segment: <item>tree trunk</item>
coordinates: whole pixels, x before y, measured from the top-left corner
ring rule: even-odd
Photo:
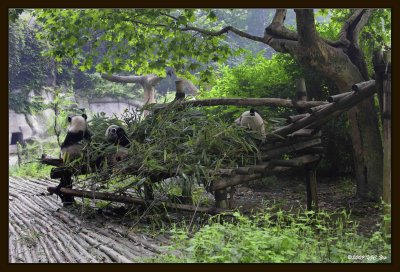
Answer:
[[[382,175],[383,167],[382,162],[383,156],[381,139],[378,124],[378,120],[375,107],[374,106],[373,97],[370,97],[348,111],[348,116],[351,129],[351,136],[353,147],[355,163],[355,174],[357,185],[357,195],[362,198],[367,199],[378,200],[382,195]],[[346,92],[350,89],[353,84],[363,81],[360,74],[358,78],[354,78],[351,80],[343,80],[337,79],[337,84],[341,93]]]

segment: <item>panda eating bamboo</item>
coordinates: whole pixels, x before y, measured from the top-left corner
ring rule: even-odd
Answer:
[[[127,135],[125,131],[122,127],[115,125],[111,125],[106,129],[105,136],[108,142],[113,144],[117,146],[118,148],[116,152],[112,154],[111,154],[107,157],[107,161],[112,165],[114,165],[119,162],[125,159],[128,155],[128,149],[126,149],[130,146],[130,142]]]

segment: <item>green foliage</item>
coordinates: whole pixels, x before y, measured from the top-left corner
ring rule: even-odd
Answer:
[[[222,219],[219,215],[211,219],[210,222],[189,238],[185,229],[173,229],[175,244],[169,247],[171,253],[148,259],[147,262],[211,263],[341,263],[368,262],[391,262],[391,246],[384,241],[384,235],[380,232],[374,233],[370,239],[359,235],[355,232],[357,226],[346,212],[332,214],[325,212],[309,212],[294,214],[279,212],[274,217],[267,211],[248,217],[237,212],[233,214],[234,220]],[[354,256],[359,255],[369,256],[371,258],[356,259],[349,258],[350,255]]]
[[[36,36],[42,40],[48,40],[54,45],[46,52],[57,61],[68,58],[72,60],[72,64],[78,67],[83,71],[94,68],[97,72],[106,73],[111,73],[123,71],[132,72],[139,75],[154,73],[161,76],[165,75],[165,67],[169,66],[174,67],[178,73],[183,74],[194,71],[200,66],[196,63],[224,62],[232,51],[228,45],[221,43],[222,38],[202,35],[196,35],[184,29],[190,26],[199,26],[213,29],[217,27],[215,12],[210,10],[176,9],[47,9],[35,11],[36,18],[43,24],[43,30]],[[202,75],[206,80],[207,70]]]
[[[47,125],[47,131],[48,135],[54,135],[57,137],[57,141],[59,146],[61,145],[60,138],[66,136],[66,129],[64,129],[67,125],[67,117],[74,111],[71,109],[76,109],[77,105],[74,101],[74,95],[72,90],[55,89],[53,92],[53,98],[51,102],[45,106],[49,109],[52,109],[54,113],[54,118],[49,119]],[[81,112],[78,113],[81,114]]]
[[[374,9],[374,10],[367,23],[360,32],[359,39],[360,46],[364,54],[368,66],[369,74],[373,74],[372,60],[373,50],[391,47],[391,9],[387,8],[385,9]],[[342,26],[343,24],[351,15],[353,11],[350,9],[329,9],[330,18],[329,22],[321,23],[317,24],[317,29],[321,37],[327,38],[333,40],[337,40]],[[329,10],[321,9],[318,14],[326,16]]]
[[[48,178],[52,166],[49,166],[41,164],[37,162],[28,162],[21,164],[21,166],[15,165],[10,167],[9,170],[9,176],[29,177],[42,178]]]
[[[282,54],[274,55],[272,59],[267,59],[260,53],[255,56],[247,53],[244,62],[234,67],[230,67],[222,65],[220,69],[220,75],[213,87],[210,91],[205,91],[201,93],[201,98],[226,97],[247,97],[251,98],[266,97],[293,98],[295,94],[295,86],[294,73],[288,73],[286,65],[283,65],[283,61],[288,63],[294,60],[288,58],[285,60]],[[257,109],[263,117],[284,117],[293,111],[292,110],[280,107],[259,107]],[[232,120],[233,117],[237,118],[244,110],[248,110],[248,106],[246,109],[230,106],[232,107],[221,107],[211,111],[214,114],[221,115]]]

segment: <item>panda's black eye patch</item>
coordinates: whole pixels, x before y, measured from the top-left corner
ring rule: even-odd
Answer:
[[[110,132],[115,133],[116,131],[116,129],[114,128],[110,130],[112,131]]]

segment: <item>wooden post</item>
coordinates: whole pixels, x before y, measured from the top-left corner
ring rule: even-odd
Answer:
[[[378,94],[380,104],[383,132],[383,200],[386,205],[385,210],[385,214],[391,215],[391,139],[391,51],[382,52],[374,52],[373,62],[376,78]],[[387,235],[391,232],[391,227],[389,222],[383,222],[384,229]]]
[[[305,79],[304,78],[300,78],[296,80],[296,97],[297,101],[307,101],[307,94],[306,90]],[[306,112],[304,109],[300,108],[296,108],[297,112],[300,114],[302,114]]]
[[[317,189],[316,168],[318,162],[316,163],[312,163],[306,166],[305,168],[307,173],[306,174],[306,178],[307,198],[307,210],[312,210],[317,211],[318,209],[318,202]]]
[[[215,198],[216,206],[216,208],[228,208],[227,194],[227,190],[225,189],[219,189],[221,190],[216,190],[214,194]]]
[[[177,80],[175,81],[176,87],[176,91],[175,100],[180,100],[185,98],[184,86],[184,82],[181,80]]]
[[[16,143],[17,150],[18,166],[19,168],[21,164],[21,153],[20,146],[21,146],[19,142]]]

